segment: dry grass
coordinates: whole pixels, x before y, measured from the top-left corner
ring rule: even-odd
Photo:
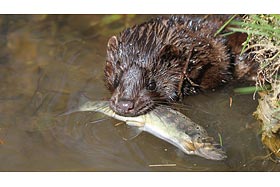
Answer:
[[[232,21],[231,23],[233,26],[228,29],[234,32],[243,32],[248,34],[248,38],[243,44],[243,48],[242,52],[247,53],[252,57],[254,63],[258,63],[259,67],[257,73],[256,87],[264,89],[271,88],[261,95],[261,99],[259,99],[259,105],[255,114],[256,118],[262,122],[262,141],[269,149],[273,153],[278,157],[280,157],[280,117],[280,75],[279,77],[280,61],[280,15],[247,15],[240,21]]]
[[[244,32],[248,34],[248,38],[243,44],[243,51],[241,52],[246,52],[253,57],[255,63],[259,63],[258,75],[256,83],[256,86],[260,87],[264,87],[264,85],[278,83],[279,79],[280,57],[280,15],[246,15],[242,21],[233,21],[230,23],[236,27],[229,27],[230,31],[239,32]]]

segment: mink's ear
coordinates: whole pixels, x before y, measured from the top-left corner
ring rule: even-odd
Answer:
[[[161,48],[158,56],[159,59],[170,60],[174,58],[176,58],[180,57],[181,52],[180,52],[179,48],[173,45],[165,45],[165,46]]]
[[[107,45],[108,49],[106,50],[111,51],[116,51],[118,47],[118,41],[116,36],[112,36],[109,40]]]

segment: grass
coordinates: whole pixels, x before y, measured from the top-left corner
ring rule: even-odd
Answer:
[[[234,93],[241,94],[250,94],[260,91],[270,90],[271,88],[271,86],[270,85],[266,85],[262,87],[251,86],[247,87],[245,87],[235,88],[234,91]]]
[[[280,25],[279,27],[280,20],[280,16],[270,15],[248,15],[248,16],[243,19],[245,20],[231,20],[229,30],[236,32],[241,32],[249,34],[253,34],[257,35],[266,36],[270,38],[274,38],[275,37],[280,40]],[[238,27],[232,27],[234,26],[240,26]]]
[[[247,15],[239,20],[232,20],[227,28],[230,33],[239,32],[245,33],[248,35],[247,39],[243,44],[243,48],[242,53],[246,53],[252,57],[252,63],[258,63],[256,86],[235,89],[234,92],[244,94],[262,90],[266,90],[268,92],[261,92],[259,101],[259,105],[254,115],[258,119],[262,122],[262,127],[261,131],[262,137],[262,141],[274,154],[280,158],[279,149],[280,151],[280,138],[279,133],[274,133],[280,131],[279,121],[280,121],[280,79],[280,45],[280,15]]]
[[[227,35],[232,34],[238,32],[247,33],[247,38],[243,45],[241,55],[245,52],[253,56],[253,63],[258,63],[259,67],[257,74],[256,89],[261,90],[264,88],[270,88],[264,84],[271,84],[279,80],[279,75],[278,70],[280,67],[280,19],[280,15],[270,14],[272,15],[244,15],[241,19],[233,19],[238,16],[234,15],[215,33],[218,34],[227,27],[227,32],[221,35]],[[241,93],[250,92],[255,88],[249,87],[251,88],[244,88],[236,89],[236,91]]]
[[[220,133],[218,133],[219,141],[220,145],[223,146],[223,142],[222,137]]]
[[[213,35],[216,36],[222,32],[229,23],[231,23],[236,16],[237,15],[233,15],[232,17],[231,15],[231,18],[223,24],[220,28],[221,29],[218,29],[216,33]],[[235,33],[233,32],[229,34]]]

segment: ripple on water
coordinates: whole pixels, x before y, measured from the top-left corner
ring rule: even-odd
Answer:
[[[74,150],[79,154],[81,159],[80,161],[88,166],[88,169],[105,170],[144,170],[145,166],[141,165],[141,162],[135,162],[134,157],[131,157],[131,155],[134,150],[129,147],[130,143],[123,140],[118,134],[113,124],[118,123],[114,120],[109,120],[97,123],[90,123],[105,116],[97,114],[86,112],[88,113],[80,113],[72,114],[69,116],[65,116],[58,120],[58,126],[51,129],[53,137],[67,148]]]

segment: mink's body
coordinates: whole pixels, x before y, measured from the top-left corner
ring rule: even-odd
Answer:
[[[173,16],[166,18],[156,18],[142,24],[136,25],[121,32],[119,36],[114,36],[109,39],[107,51],[107,56],[105,70],[105,82],[108,88],[113,93],[110,102],[110,106],[116,113],[126,116],[135,116],[143,114],[152,109],[158,104],[165,104],[177,101],[184,96],[194,94],[201,90],[213,89],[226,82],[231,78],[232,56],[231,50],[234,49],[228,43],[227,39],[219,36],[214,37],[215,32],[221,27],[228,18],[227,16],[212,16],[208,19],[198,18],[189,18],[182,16]]]

